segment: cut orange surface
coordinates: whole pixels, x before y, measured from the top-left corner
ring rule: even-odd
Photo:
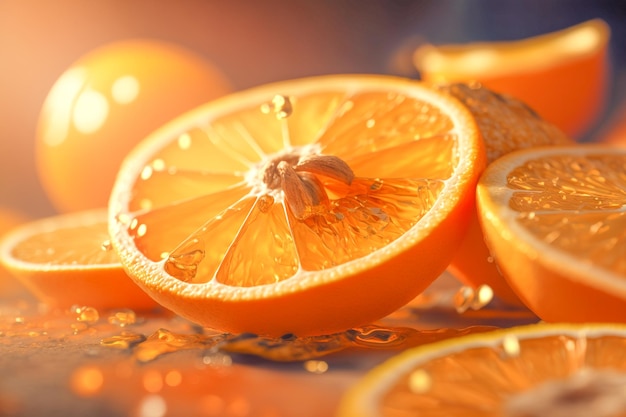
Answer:
[[[531,310],[545,321],[587,322],[592,321],[626,321],[626,170],[626,150],[614,147],[577,145],[570,147],[539,148],[515,152],[498,159],[487,168],[479,183],[477,191],[478,212],[488,246],[509,284]]]
[[[464,103],[475,117],[484,141],[488,164],[511,151],[543,145],[558,145],[573,144],[573,140],[557,127],[541,118],[524,103],[517,99],[506,95],[495,93],[478,83],[454,83],[452,84],[440,84],[433,86],[438,90],[451,95]],[[476,288],[482,285],[489,285],[499,298],[511,305],[521,305],[520,301],[501,274],[484,242],[484,237],[475,211],[468,231],[449,268],[450,272],[466,285]]]
[[[247,90],[207,104],[169,123],[142,142],[126,159],[120,171],[110,201],[109,225],[112,242],[130,276],[162,305],[201,325],[226,332],[247,332],[275,336],[291,333],[302,335],[335,333],[382,318],[414,298],[445,270],[466,229],[474,204],[476,180],[485,165],[483,145],[473,117],[460,102],[414,81],[394,77],[337,75],[287,81]]]
[[[414,54],[414,62],[423,80],[431,82],[453,82],[474,80],[497,92],[509,94],[522,100],[536,110],[542,117],[556,125],[575,138],[582,136],[595,122],[605,107],[610,75],[608,49],[610,38],[610,29],[606,23],[598,18],[554,32],[515,41],[485,42],[475,42],[463,44],[432,45],[428,44],[418,47]]]
[[[105,207],[119,166],[127,153],[148,134],[171,119],[207,101],[232,91],[227,79],[217,67],[193,52],[175,44],[150,39],[129,39],[106,44],[90,51],[76,60],[56,81],[45,100],[39,115],[36,136],[36,160],[40,181],[50,200],[59,211],[68,212]]]
[[[20,224],[27,221],[26,215],[13,209],[8,207],[0,206],[0,238],[1,240],[3,235]],[[22,291],[24,289],[15,278],[0,264],[0,298],[14,295]]]
[[[626,328],[621,325],[596,324],[592,325],[539,324],[518,327],[456,338],[406,350],[373,369],[351,388],[341,403],[337,417],[398,417],[403,416],[446,417],[581,417],[585,416],[608,417],[624,417],[626,406],[624,391],[626,386]]]
[[[74,305],[106,309],[117,308],[128,308],[140,310],[149,309],[159,306],[127,277],[115,252],[108,246],[107,217],[105,208],[51,217],[27,222],[9,231],[0,242],[0,262],[36,296],[50,307],[68,308]]]

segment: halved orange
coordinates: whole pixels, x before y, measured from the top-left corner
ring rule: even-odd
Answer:
[[[460,337],[409,349],[393,357],[372,370],[349,390],[340,404],[337,417],[398,417],[402,416],[491,417],[587,416],[608,417],[622,417],[626,410],[626,349],[626,328],[622,325],[594,324],[590,325],[556,324],[536,324]]]
[[[111,197],[109,219],[112,242],[130,276],[162,305],[201,325],[226,332],[249,332],[273,336],[291,333],[302,335],[333,333],[377,320],[413,299],[445,270],[464,234],[474,205],[476,179],[485,165],[482,143],[473,117],[460,102],[412,80],[376,75],[334,75],[287,81],[246,90],[207,104],[169,123],[146,139],[124,160]]]
[[[425,44],[416,49],[413,58],[423,80],[431,82],[454,82],[474,80],[497,92],[509,94],[522,100],[536,110],[543,118],[556,125],[575,138],[582,136],[594,124],[605,107],[610,81],[610,68],[608,48],[610,39],[610,27],[601,19],[593,19],[561,30],[515,41],[477,42],[440,45]]]
[[[0,262],[40,300],[49,306],[55,308],[67,308],[77,305],[104,309],[121,308],[130,308],[138,310],[151,309],[159,305],[139,288],[125,273],[115,252],[108,246],[107,215],[106,209],[99,209],[44,218],[24,223],[8,232],[0,242]]]
[[[510,96],[493,92],[479,83],[467,83],[437,84],[432,87],[456,98],[465,104],[474,116],[481,132],[485,146],[488,164],[508,153],[516,150],[544,145],[558,145],[573,144],[574,141],[553,124],[544,120],[523,102]],[[488,284],[496,296],[510,305],[519,306],[521,302],[504,279],[484,242],[484,238],[476,212],[474,212],[468,231],[449,268],[450,272],[465,284],[475,288]]]
[[[477,191],[478,212],[488,247],[511,287],[531,310],[545,321],[587,322],[592,321],[615,321],[626,322],[626,170],[626,149],[599,145],[579,145],[573,146],[529,149],[508,154],[492,163],[481,178]]]
[[[20,224],[26,222],[28,218],[27,215],[7,206],[0,206],[0,240],[2,236]],[[0,264],[0,298],[10,296],[20,293],[24,289],[14,277]]]

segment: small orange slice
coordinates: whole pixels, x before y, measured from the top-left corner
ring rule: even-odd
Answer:
[[[612,147],[579,145],[567,147],[538,148],[511,153],[497,160],[488,167],[481,179],[477,191],[479,216],[487,243],[506,279],[517,294],[532,311],[545,321],[587,322],[592,321],[626,321],[626,165],[626,150]]]
[[[438,84],[433,87],[458,99],[466,105],[476,119],[484,141],[488,164],[508,153],[516,150],[544,145],[558,145],[573,144],[573,140],[554,125],[544,120],[524,103],[515,98],[494,92],[477,83],[455,83],[451,84]],[[476,212],[474,212],[468,231],[449,268],[450,272],[465,284],[475,288],[488,284],[496,296],[512,306],[518,306],[522,304],[503,277],[494,261],[485,243]]]
[[[105,309],[118,308],[129,308],[140,310],[153,308],[159,305],[132,282],[125,273],[116,254],[108,245],[107,218],[106,209],[100,209],[51,217],[28,222],[16,227],[6,234],[0,243],[0,260],[6,269],[22,282],[26,288],[46,304],[52,307],[67,308],[76,305]]]
[[[414,298],[445,270],[467,227],[474,203],[475,183],[484,166],[484,151],[474,119],[461,103],[418,82],[393,77],[345,75],[294,80],[258,87],[214,101],[178,118],[150,136],[128,156],[121,169],[110,200],[110,231],[112,242],[130,276],[164,306],[193,321],[217,330],[278,336],[288,333],[305,335],[333,333],[382,318]]]
[[[605,325],[536,324],[454,338],[406,350],[373,369],[349,390],[340,404],[337,417],[392,417],[409,416],[432,417],[496,417],[583,416],[614,417],[623,416],[626,405],[624,390],[626,386],[626,327],[619,325]]]
[[[562,30],[515,41],[487,42],[476,42],[464,44],[432,45],[428,44],[418,47],[414,54],[414,62],[423,80],[431,82],[452,82],[476,80],[495,91],[509,94],[522,100],[536,110],[542,117],[556,125],[575,138],[582,136],[595,122],[604,109],[609,85],[609,65],[608,48],[610,37],[610,29],[606,23],[598,18]]]
[[[626,147],[626,100],[616,106],[616,108],[603,128],[597,135],[594,140],[601,143],[606,143],[623,147]]]
[[[3,235],[19,225],[27,221],[27,216],[18,211],[8,207],[0,206],[0,239],[2,239]],[[23,291],[24,289],[22,285],[0,264],[0,298],[13,296]]]

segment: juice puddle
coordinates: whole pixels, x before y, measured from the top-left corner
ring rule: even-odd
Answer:
[[[4,377],[0,377],[0,411],[9,416],[51,415],[52,410],[63,416],[105,415],[112,417],[220,416],[273,417],[283,416],[318,417],[333,415],[343,393],[369,369],[402,349],[470,333],[488,331],[497,327],[510,326],[536,320],[527,312],[510,310],[456,287],[436,288],[379,322],[331,335],[301,338],[291,335],[275,338],[260,337],[252,334],[226,334],[203,328],[165,311],[97,310],[87,306],[75,306],[67,310],[50,310],[32,301],[0,300],[0,364]]]

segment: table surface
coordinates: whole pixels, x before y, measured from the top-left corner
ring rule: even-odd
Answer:
[[[48,311],[29,297],[15,297],[0,301],[0,416],[125,416],[148,417],[181,416],[296,416],[301,417],[332,416],[347,389],[371,368],[403,349],[455,336],[538,321],[530,312],[509,309],[494,301],[483,308],[458,314],[455,297],[460,287],[451,277],[444,275],[427,291],[408,305],[377,323],[330,337],[265,339],[249,335],[224,335],[199,327],[168,312],[99,311],[78,308],[64,311]]]

